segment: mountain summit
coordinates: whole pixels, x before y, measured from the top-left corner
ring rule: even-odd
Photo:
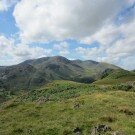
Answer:
[[[29,60],[23,62],[17,65],[10,66],[4,67],[0,67],[0,86],[1,88],[10,89],[29,89],[44,85],[45,84],[54,80],[70,80],[78,82],[90,83],[103,77],[113,70],[120,69],[120,68],[114,65],[109,64],[105,63],[102,63],[90,60],[83,61],[81,60],[68,60],[67,58],[60,56],[56,56],[54,57],[45,57],[37,59]]]

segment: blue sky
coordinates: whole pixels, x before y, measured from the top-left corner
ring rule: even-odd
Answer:
[[[135,68],[135,4],[135,0],[93,0],[86,0],[83,3],[82,0],[36,0],[1,0],[0,3],[0,54],[1,52],[0,61],[0,65],[10,65],[17,64],[25,60],[29,59],[33,59],[42,57],[60,55],[66,57],[70,59],[81,59],[85,60],[88,59],[102,62],[106,62],[111,63],[130,70]]]
[[[0,12],[0,33],[6,36],[6,37],[10,37],[16,33],[20,31],[19,30],[16,26],[15,20],[13,16],[12,15],[14,7],[13,9],[13,7],[11,8],[7,11]]]

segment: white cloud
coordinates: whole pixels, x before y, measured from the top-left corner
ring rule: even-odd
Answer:
[[[99,60],[97,58],[101,56],[103,51],[101,48],[99,48],[95,47],[91,48],[78,47],[74,50],[78,53],[81,54],[84,59],[95,60]]]
[[[9,65],[16,64],[25,60],[30,59],[38,58],[43,57],[50,55],[51,55],[51,51],[53,50],[50,49],[46,49],[39,47],[33,46],[35,47],[30,47],[29,45],[21,44],[23,43],[17,44],[16,45],[13,39],[9,39],[1,35],[0,36],[0,63],[2,63],[4,65]]]
[[[75,39],[79,40],[78,39],[92,35],[94,32],[98,31],[101,27],[112,19],[121,9],[124,4],[126,4],[126,0],[73,0],[21,0],[16,6],[14,12],[14,16],[18,27],[20,28],[21,32],[21,38],[24,40],[34,42],[42,42],[50,40],[54,40]]]
[[[131,57],[127,57],[122,60],[121,67],[123,67],[123,68],[132,70],[135,69],[135,56],[129,56]]]
[[[15,50],[13,52],[13,56],[14,56],[23,61],[24,60],[36,58],[44,57],[50,55],[51,55],[51,49],[44,49],[40,47],[31,47],[27,45],[23,44],[18,44],[15,48]]]
[[[9,8],[15,4],[16,4],[18,0],[0,0],[0,11],[7,11],[8,9]]]
[[[127,0],[128,3],[133,4],[135,1],[135,0]]]
[[[3,36],[0,36],[0,48],[1,58],[0,63],[3,58],[6,62],[8,55],[14,62],[21,61],[27,59],[36,58],[49,55],[51,54],[51,50],[38,47],[26,45],[32,42],[48,42],[54,40],[62,42],[54,45],[53,50],[59,52],[59,54],[63,56],[67,56],[70,52],[69,44],[63,41],[68,41],[65,39],[73,39],[82,43],[88,44],[88,45],[96,41],[99,43],[99,47],[78,47],[74,50],[85,59],[91,59],[95,60],[100,61],[110,62],[129,69],[133,68],[132,63],[135,63],[135,37],[135,18],[135,11],[131,5],[135,2],[134,0],[20,0],[16,5],[13,14],[15,18],[16,24],[20,30],[19,32],[22,44],[15,44],[13,39],[8,39]],[[5,11],[14,4],[18,0],[2,0],[0,3],[0,11]],[[118,15],[122,9],[124,12],[124,14],[127,6],[132,9],[132,16],[129,12],[125,15]],[[122,24],[117,25],[113,23],[117,17],[122,18],[121,22]],[[123,6],[125,9],[124,11]]]
[[[53,49],[59,51],[59,54],[62,56],[67,56],[65,55],[69,54],[69,44],[66,42],[62,42],[58,44],[55,44],[53,48],[55,48]]]
[[[104,27],[99,31],[93,35],[82,40],[81,42],[88,44],[90,44],[95,41],[98,41],[100,44],[99,48],[77,48],[76,51],[81,54],[88,59],[89,59],[93,58],[94,60],[107,62],[115,64],[126,68],[127,69],[132,69],[135,62],[135,29],[134,31],[135,25],[135,19],[131,21],[131,22],[123,24],[119,26],[112,26],[112,25]]]
[[[1,57],[6,54],[9,54],[7,53],[12,51],[12,49],[13,46],[12,45],[14,41],[12,39],[8,39],[2,35],[0,35],[0,55],[1,53],[0,57]]]
[[[109,45],[118,38],[120,37],[122,33],[121,32],[120,28],[114,25],[107,25],[103,27],[98,31],[94,34],[90,36],[84,38],[80,41],[81,43],[90,44],[95,41],[98,41],[100,44],[105,45]]]

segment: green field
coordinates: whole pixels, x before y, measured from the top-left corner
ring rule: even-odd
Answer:
[[[91,135],[91,130],[92,132],[93,127],[99,124],[104,124],[110,127],[111,131],[101,132],[101,134],[108,135],[113,133],[117,131],[122,134],[127,135],[135,135],[135,91],[133,87],[123,86],[124,85],[118,86],[119,85],[109,86],[101,86],[86,84],[77,83],[69,81],[55,81],[39,89],[32,90],[26,93],[27,92],[22,91],[17,94],[9,94],[9,100],[5,102],[1,103],[0,110],[0,135],[76,135],[76,129],[79,129],[79,134],[86,135]]]

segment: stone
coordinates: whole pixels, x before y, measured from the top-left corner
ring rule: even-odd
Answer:
[[[111,135],[124,135],[126,134],[116,131]]]
[[[77,135],[81,135],[82,134],[82,130],[78,127],[76,127],[73,132]]]
[[[91,135],[99,135],[99,134],[104,132],[104,133],[108,131],[111,131],[111,127],[108,126],[104,124],[100,124],[96,126],[92,129]]]

